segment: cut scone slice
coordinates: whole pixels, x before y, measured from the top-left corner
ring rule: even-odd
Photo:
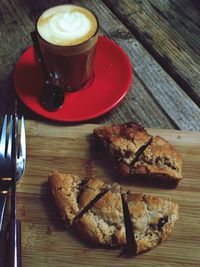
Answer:
[[[137,193],[128,193],[125,198],[127,203],[130,219],[132,226],[132,233],[134,237],[134,244],[132,244],[133,253],[137,254],[151,249],[158,245],[162,241],[166,239],[170,234],[178,217],[178,205],[160,197]]]
[[[77,201],[77,197],[80,192],[81,188],[82,185],[86,182],[84,178],[82,179],[76,175],[60,173],[55,171],[50,174],[48,178],[51,192],[54,198],[56,204],[63,219],[67,225],[71,225],[73,221],[74,217],[79,211],[79,207]]]
[[[74,221],[81,217],[85,213],[107,192],[111,189],[111,185],[104,182],[103,180],[94,178],[91,178],[86,181],[86,182],[82,187],[80,192],[77,198],[77,202],[78,204],[79,210],[78,214],[74,217]]]
[[[62,217],[66,224],[68,226],[72,225],[74,220],[76,216],[86,208],[90,203],[93,200],[99,195],[100,196],[110,188],[110,185],[105,184],[102,180],[98,179],[88,178],[80,178],[78,175],[60,173],[55,171],[50,174],[48,178],[51,192],[54,198],[56,204]]]
[[[152,141],[139,157],[138,161],[135,162],[131,169],[131,174],[136,174],[151,175],[151,177],[158,178],[163,181],[172,182],[176,184],[182,179],[182,160],[180,155],[172,145],[165,140],[159,136],[154,136]],[[149,177],[145,177],[146,179]]]
[[[77,220],[75,224],[77,228],[80,232],[87,240],[96,245],[103,245],[115,247],[122,246],[126,244],[125,228],[124,224],[124,220],[120,188],[119,184],[114,184],[111,190],[107,192],[104,196],[99,199],[90,210]]]
[[[152,137],[146,131],[143,127],[136,123],[125,123],[125,124],[105,126],[97,127],[93,132],[95,137],[102,143],[109,155],[113,161],[115,168],[117,168],[123,176],[127,176],[130,174],[130,170],[133,163],[148,145],[150,142]]]

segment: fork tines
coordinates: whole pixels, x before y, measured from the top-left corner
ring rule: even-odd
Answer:
[[[4,160],[3,164],[11,164],[11,159],[13,164],[11,165],[17,165],[17,162],[20,160],[26,159],[26,146],[25,129],[25,125],[24,116],[21,117],[20,121],[16,113],[13,115],[5,115],[4,118],[2,130],[1,134],[0,147],[0,160]],[[20,142],[18,147],[18,125],[21,120]],[[1,172],[0,177],[5,177],[4,174],[3,170],[1,168]],[[12,169],[12,171],[16,171],[14,170]],[[12,175],[13,177],[13,172]]]

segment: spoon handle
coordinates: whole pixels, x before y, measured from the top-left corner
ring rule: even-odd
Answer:
[[[39,41],[37,35],[38,34],[34,31],[35,32],[31,32],[31,36],[34,46],[34,48],[36,55],[38,58],[41,65],[41,66],[45,80],[49,81],[49,73],[47,69],[41,49]]]

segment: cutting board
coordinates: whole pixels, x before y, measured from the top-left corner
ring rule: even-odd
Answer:
[[[25,175],[17,187],[17,213],[18,217],[22,222],[22,259],[24,267],[31,267],[98,266],[186,266],[200,266],[200,145],[200,133],[175,131],[176,130],[167,130],[149,129],[150,134],[157,134],[163,137],[173,144],[181,154],[184,162],[183,173],[184,178],[180,185],[174,189],[166,189],[150,184],[137,184],[133,181],[121,180],[120,183],[124,189],[130,189],[139,192],[154,193],[169,198],[180,205],[180,217],[176,224],[171,236],[164,242],[151,251],[142,254],[134,257],[119,257],[120,249],[109,249],[95,248],[81,238],[75,230],[66,230],[62,221],[59,215],[49,191],[47,180],[48,174],[53,170],[72,173],[82,176],[91,176],[106,180],[112,183],[119,180],[118,176],[109,164],[91,145],[91,135],[93,128],[98,125],[80,125],[72,126],[38,123],[40,122],[26,121],[27,137],[27,166]]]

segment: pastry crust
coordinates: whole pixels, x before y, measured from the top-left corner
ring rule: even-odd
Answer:
[[[182,160],[179,154],[174,147],[165,140],[159,136],[155,136],[150,144],[139,157],[138,161],[134,165],[131,170],[131,174],[140,174],[151,175],[155,177],[162,178],[166,180],[166,177],[170,181],[175,182],[179,182],[182,178]]]
[[[77,201],[77,196],[80,191],[80,186],[84,179],[82,179],[76,175],[68,174],[61,173],[54,171],[48,177],[50,188],[56,204],[59,210],[63,220],[64,220],[67,226],[72,224],[73,220],[75,216],[79,211],[79,209]]]
[[[119,171],[122,176],[127,177],[127,176],[134,177],[134,175],[141,175],[138,177],[144,179],[157,178],[153,180],[164,181],[166,185],[169,181],[169,185],[174,184],[176,185],[182,178],[182,160],[180,155],[173,146],[160,136],[153,137],[147,133],[145,129],[137,124],[133,123],[127,123],[119,125],[104,126],[94,129],[94,134],[103,144],[113,162],[115,168]]]
[[[75,218],[96,196],[104,191],[109,189],[110,185],[105,184],[102,180],[98,179],[88,178],[80,178],[79,176],[71,174],[67,174],[61,173],[54,171],[49,176],[49,182],[51,191],[57,206],[59,210],[61,215],[67,226],[72,225]]]
[[[111,185],[107,184],[102,180],[100,179],[91,178],[87,180],[87,181],[82,187],[82,188],[77,198],[78,203],[79,207],[79,212],[85,208],[90,202],[96,198],[99,194],[103,193],[111,188]]]
[[[136,254],[149,250],[153,248],[158,245],[161,241],[165,240],[170,234],[178,217],[178,205],[160,197],[137,193],[128,193],[126,199],[129,211],[132,228],[136,246],[136,250],[134,247]]]
[[[121,189],[118,184],[108,185],[99,179],[87,178],[80,178],[76,175],[53,172],[49,177],[49,182],[52,194],[63,218],[69,227],[73,222],[77,229],[87,240],[96,245],[104,245],[114,247],[129,246],[128,237],[134,236],[136,247],[134,250],[137,254],[153,248],[160,242],[166,239],[171,232],[175,222],[178,217],[178,205],[159,197],[136,193],[129,193],[123,194],[123,202],[122,204]],[[126,231],[125,228],[125,222],[130,221],[131,229],[126,223]],[[125,209],[124,200],[127,204]]]
[[[115,166],[115,168],[119,169],[121,173],[125,176],[129,175],[130,173],[131,164],[135,161],[138,151],[145,147],[149,143],[151,139],[151,135],[149,135],[143,127],[136,123],[126,123],[124,124],[118,125],[104,126],[94,129],[94,134],[107,150]]]
[[[115,247],[122,246],[126,244],[125,230],[124,222],[124,218],[122,204],[120,189],[119,185],[115,184],[110,191],[105,194],[101,199],[97,201],[91,209],[86,213],[76,222],[76,226],[82,235],[88,240],[94,244],[99,245],[105,245]]]

